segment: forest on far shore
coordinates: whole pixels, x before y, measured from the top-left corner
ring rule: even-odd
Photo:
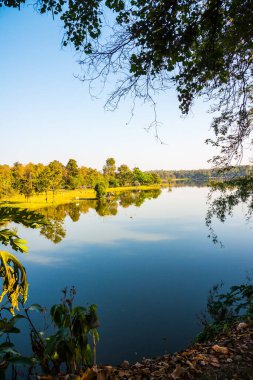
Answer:
[[[24,165],[18,162],[14,163],[13,166],[5,165],[0,165],[0,198],[7,197],[17,193],[25,196],[27,199],[36,194],[47,193],[50,191],[56,192],[61,189],[75,190],[81,188],[95,188],[98,184],[102,184],[105,188],[110,187],[134,186],[159,184],[161,181],[157,173],[145,172],[136,167],[131,170],[125,163],[117,167],[114,158],[108,158],[101,171],[88,167],[83,166],[79,167],[76,160],[70,159],[65,166],[60,161],[55,160],[46,165],[39,163],[38,164],[30,163]]]
[[[149,171],[149,173],[158,175],[163,183],[168,183],[171,181],[179,179],[185,179],[189,180],[196,181],[206,182],[213,179],[223,179],[228,180],[240,177],[244,177],[249,175],[253,173],[253,165],[242,165],[236,167],[230,168],[226,171],[222,171],[218,168],[214,169],[207,169],[185,170],[155,170]]]
[[[106,187],[123,187],[128,186],[151,185],[163,183],[170,183],[176,180],[185,180],[206,182],[212,179],[229,179],[246,176],[252,173],[252,166],[239,166],[222,173],[217,169],[179,170],[159,170],[143,171],[137,167],[130,169],[125,163],[117,167],[113,157],[107,159],[103,167],[102,171],[92,168],[83,166],[79,167],[75,159],[69,159],[68,163],[64,165],[60,162],[55,160],[46,165],[40,163],[36,164],[32,163],[24,164],[17,162],[10,166],[5,164],[0,166],[0,198],[11,196],[18,193],[28,198],[36,194],[46,193],[50,191],[56,192],[61,189],[75,190],[81,188],[95,188],[99,183]]]

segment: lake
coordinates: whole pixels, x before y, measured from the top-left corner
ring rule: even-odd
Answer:
[[[61,296],[61,290],[66,286],[75,286],[77,290],[76,304],[97,303],[101,326],[99,330],[101,339],[98,345],[98,362],[118,364],[124,360],[136,361],[144,357],[158,356],[168,352],[180,350],[189,345],[201,328],[196,317],[205,307],[208,290],[216,283],[223,281],[226,287],[240,283],[245,279],[247,270],[253,268],[252,235],[251,225],[245,222],[242,209],[238,207],[233,218],[229,219],[224,224],[214,222],[215,231],[225,247],[215,244],[207,237],[208,231],[205,223],[207,187],[181,187],[170,190],[154,191],[147,194],[138,192],[123,195],[116,201],[112,199],[110,203],[98,205],[96,201],[79,201],[75,204],[44,210],[52,225],[41,231],[18,227],[19,235],[29,241],[30,253],[26,255],[18,253],[18,257],[26,269],[30,286],[28,304],[35,303],[48,306],[58,302]]]

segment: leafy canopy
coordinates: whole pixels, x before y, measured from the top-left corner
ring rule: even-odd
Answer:
[[[72,45],[84,55],[80,62],[86,70],[85,79],[102,78],[106,81],[111,73],[119,75],[118,86],[107,101],[114,109],[122,97],[130,93],[134,97],[153,101],[153,92],[157,90],[165,90],[172,85],[176,87],[180,108],[183,114],[187,114],[196,97],[205,96],[212,101],[214,111],[218,111],[212,123],[212,127],[216,136],[210,143],[221,148],[221,154],[213,159],[216,164],[228,165],[235,160],[241,160],[244,140],[249,138],[252,131],[252,116],[253,84],[252,80],[253,66],[252,50],[253,44],[253,4],[252,0],[111,0],[40,0],[33,3],[39,13],[51,12],[54,16],[58,15],[64,24],[63,46]],[[0,0],[0,6],[20,8],[27,0]]]
[[[17,224],[21,224],[26,227],[33,228],[37,228],[43,225],[48,224],[44,216],[33,211],[29,211],[29,210],[10,207],[0,207],[0,243],[6,246],[9,244],[13,250],[23,252],[28,252],[27,242],[23,239],[20,239],[17,234],[17,229],[1,228],[10,222],[13,222]]]

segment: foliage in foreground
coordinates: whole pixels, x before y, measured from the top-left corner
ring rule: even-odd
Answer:
[[[199,319],[204,328],[202,332],[196,337],[196,341],[201,342],[213,337],[218,333],[225,330],[236,321],[250,319],[248,320],[253,320],[253,284],[249,281],[244,284],[231,286],[227,293],[221,293],[221,290],[223,283],[215,285],[210,291],[208,296],[206,313],[202,313]]]
[[[26,227],[33,228],[37,228],[43,225],[48,224],[44,216],[38,213],[24,209],[22,209],[11,207],[0,207],[0,243],[6,246],[10,245],[13,250],[27,253],[28,251],[27,243],[24,239],[20,239],[17,234],[17,230],[15,228],[11,229],[7,228],[3,228],[7,223],[12,222],[17,224],[21,224]]]
[[[3,289],[0,298],[1,305],[0,310],[0,373],[2,377],[11,364],[13,372],[12,379],[17,378],[16,365],[29,366],[31,374],[32,368],[38,368],[45,373],[56,374],[65,366],[66,371],[73,373],[87,367],[96,361],[96,345],[99,339],[97,328],[99,324],[95,304],[87,307],[74,306],[73,302],[76,292],[73,286],[69,292],[64,288],[61,303],[53,306],[50,311],[50,319],[56,330],[54,334],[46,336],[46,331],[41,332],[35,326],[31,318],[30,312],[35,311],[44,313],[45,309],[36,303],[25,309],[28,293],[28,284],[25,269],[17,258],[9,252],[0,251],[0,275],[3,280]],[[41,215],[30,211],[11,208],[0,208],[0,226],[12,221],[23,224],[28,227],[34,228],[47,224],[45,218]],[[19,320],[26,321],[30,328],[30,339],[33,356],[29,358],[23,356],[16,350],[11,338],[13,334],[17,334],[21,332],[16,325]],[[11,246],[15,251],[27,252],[26,241],[18,238],[16,230],[0,229],[0,243]],[[21,305],[23,312],[15,315],[15,309],[19,310]],[[8,300],[3,301],[6,295]],[[8,318],[11,312],[12,317]],[[49,326],[45,325],[45,330]]]
[[[78,374],[89,366],[96,363],[96,346],[99,340],[99,335],[97,329],[99,325],[97,313],[96,305],[91,305],[87,307],[75,306],[73,303],[76,292],[73,286],[68,293],[67,289],[63,289],[63,297],[60,303],[52,306],[50,312],[51,325],[54,325],[55,332],[47,336],[46,331],[39,331],[35,326],[32,320],[31,312],[35,311],[43,314],[45,319],[46,309],[35,303],[26,309],[22,303],[23,312],[16,315],[9,319],[1,315],[7,307],[1,307],[0,333],[2,340],[0,344],[0,375],[5,373],[9,366],[13,366],[14,379],[17,365],[29,367],[29,374],[41,373],[55,375],[64,370],[68,373]],[[12,338],[12,334],[17,334],[22,332],[16,325],[19,320],[27,321],[30,329],[30,339],[28,336],[26,341],[30,341],[31,347],[33,354],[31,357],[22,356],[15,348]],[[46,323],[45,330],[51,326]]]
[[[3,280],[2,292],[0,296],[0,302],[2,302],[6,294],[9,302],[9,311],[14,315],[15,309],[19,309],[19,302],[24,303],[26,302],[28,293],[28,284],[25,269],[17,258],[11,253],[4,251],[0,251],[0,276]],[[27,227],[37,228],[48,223],[43,215],[31,211],[18,209],[19,208],[5,207],[0,207],[0,243],[5,246],[10,245],[13,250],[27,253],[28,249],[26,240],[19,238],[16,228],[10,229],[5,227],[6,223],[13,222],[17,224],[21,224]]]

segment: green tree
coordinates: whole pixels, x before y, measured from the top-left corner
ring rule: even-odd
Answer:
[[[106,187],[104,183],[97,183],[95,186],[96,197],[99,199],[103,198],[104,196],[105,198],[106,192]]]
[[[19,190],[21,186],[21,180],[23,176],[24,168],[24,167],[21,163],[17,162],[16,161],[13,165],[12,169],[11,167],[12,179],[12,185],[13,189],[19,191]]]
[[[119,166],[117,170],[116,176],[120,186],[132,185],[132,172],[128,166],[124,164],[123,164]]]
[[[103,173],[106,180],[107,181],[108,181],[110,187],[115,187],[119,184],[117,184],[116,173],[116,168],[115,159],[111,157],[106,160],[106,163],[103,168]]]
[[[7,195],[10,195],[12,191],[12,179],[11,170],[9,166],[7,165],[0,165],[0,198]]]
[[[153,182],[154,180],[152,174],[148,173],[146,173],[142,171],[137,167],[136,166],[133,170],[133,181],[135,185],[149,185],[155,183]]]
[[[48,191],[50,190],[52,181],[51,175],[51,171],[49,167],[47,166],[48,167],[44,167],[43,170],[41,170],[37,177],[36,186],[36,192],[39,193],[45,192],[46,196],[46,201],[48,196]]]
[[[89,188],[94,188],[97,183],[105,182],[105,180],[103,176],[98,170],[91,168],[81,167],[79,171],[82,185]]]
[[[64,170],[63,166],[59,161],[55,160],[51,162],[50,162],[48,166],[48,167],[50,171],[50,183],[51,183],[50,187],[53,192],[53,195],[55,195],[55,192],[60,189],[63,181],[63,178]]]
[[[64,183],[66,188],[71,189],[75,189],[81,186],[81,181],[82,183],[81,177],[79,173],[79,169],[78,166],[77,161],[73,159],[69,159],[69,160],[65,168],[66,170],[65,169]]]
[[[155,184],[160,184],[161,182],[161,180],[158,174],[153,172],[154,173],[150,173],[150,174],[152,178],[152,183]]]
[[[35,191],[36,183],[36,168],[34,164],[32,163],[30,163],[25,166],[23,171],[22,176],[20,179],[19,192],[24,195],[27,200],[32,196]]]

